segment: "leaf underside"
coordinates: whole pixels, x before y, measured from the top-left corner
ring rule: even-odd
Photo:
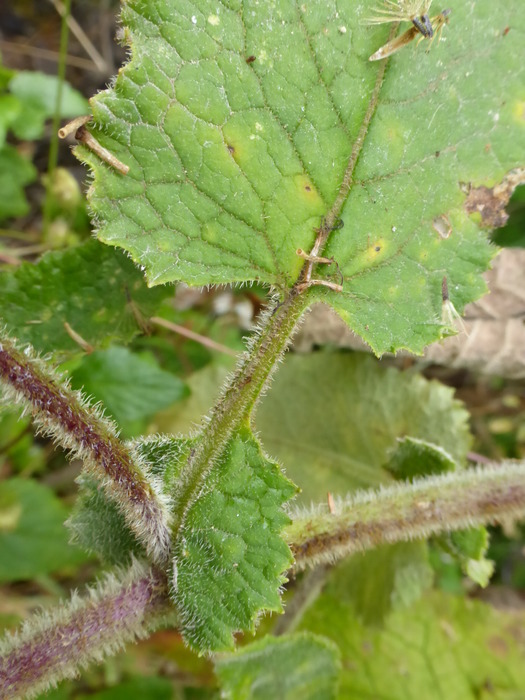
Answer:
[[[333,233],[325,254],[335,258],[344,277],[343,293],[319,287],[312,295],[330,304],[379,353],[405,346],[417,352],[444,333],[441,321],[441,283],[447,276],[451,301],[458,310],[486,289],[479,273],[486,268],[493,253],[480,229],[462,209],[466,194],[461,183],[495,182],[524,159],[516,145],[524,130],[520,31],[504,32],[503,28],[520,23],[520,0],[511,0],[500,7],[488,0],[478,0],[475,7],[452,0],[450,25],[429,53],[415,42],[391,58],[377,100],[371,96],[381,64],[367,59],[388,38],[388,26],[365,26],[361,20],[371,14],[372,0],[244,2],[132,0],[125,5],[122,17],[133,54],[112,88],[92,99],[94,122],[90,128],[98,140],[131,169],[125,177],[81,145],[77,155],[94,169],[90,201],[99,225],[99,240],[125,248],[144,268],[150,285],[179,279],[193,285],[258,281],[287,288],[296,281],[303,262],[295,250],[311,248],[322,216],[330,210],[338,194],[367,108],[374,111],[340,214],[346,227]],[[335,266],[318,265],[314,275],[339,280]]]
[[[291,355],[280,370],[268,395],[261,401],[256,418],[256,425],[267,452],[287,466],[287,474],[303,488],[300,498],[303,504],[319,501],[326,492],[341,494],[391,483],[393,476],[387,469],[390,455],[398,445],[397,439],[407,435],[441,445],[458,465],[464,465],[471,441],[468,425],[468,414],[450,388],[419,376],[382,366],[369,355],[322,352],[307,356]]]

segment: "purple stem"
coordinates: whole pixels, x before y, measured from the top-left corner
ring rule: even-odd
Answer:
[[[109,421],[98,416],[96,411],[84,405],[77,394],[64,384],[59,383],[42,362],[23,353],[8,339],[0,338],[0,377],[15,394],[29,403],[33,414],[38,423],[65,447],[74,451],[87,463],[87,467],[103,478],[103,483],[109,496],[115,501],[125,516],[128,524],[158,562],[168,559],[170,545],[170,535],[161,504],[151,485],[138,468],[127,448],[118,438]]]
[[[93,661],[97,661],[123,647],[125,643],[145,637],[165,620],[170,608],[166,576],[152,569],[146,570],[135,563],[120,582],[111,578],[100,584],[93,594],[81,599],[74,595],[71,601],[62,608],[50,614],[44,613],[39,620],[28,625],[18,638],[3,643],[7,647],[11,647],[0,659],[0,697],[12,699],[31,697],[64,679],[76,676],[81,668]]]

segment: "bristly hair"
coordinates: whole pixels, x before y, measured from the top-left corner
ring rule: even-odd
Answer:
[[[373,10],[374,14],[363,21],[367,24],[377,24],[410,21],[415,18],[428,13],[432,0],[383,0],[381,6]]]
[[[118,437],[118,430],[114,423],[106,417],[98,406],[92,406],[82,393],[71,389],[67,380],[57,373],[28,346],[22,349],[0,328],[0,380],[5,388],[4,400],[23,404],[32,415],[38,429],[50,436],[73,455],[84,462],[85,469],[100,481],[107,494],[116,504],[123,514],[129,526],[143,544],[154,561],[163,563],[169,556],[171,541],[169,525],[169,499],[162,489],[162,485],[145,462],[138,459]]]

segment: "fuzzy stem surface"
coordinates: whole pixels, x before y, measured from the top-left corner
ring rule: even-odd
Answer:
[[[124,647],[126,643],[145,637],[166,620],[169,602],[166,577],[154,569],[147,569],[135,562],[122,576],[111,576],[94,588],[83,599],[74,594],[70,601],[52,612],[44,612],[27,623],[20,634],[8,637],[0,643],[0,697],[12,700],[31,698],[66,678],[72,678],[78,675],[79,670],[94,661],[99,661]]]
[[[427,538],[432,535],[479,525],[494,523],[506,518],[516,518],[525,516],[525,462],[503,462],[503,463],[425,478],[412,483],[396,484],[377,491],[362,492],[346,500],[336,500],[333,514],[319,507],[310,513],[298,513],[284,534],[294,554],[296,570],[336,561],[346,556],[385,544]]]
[[[95,409],[89,406],[79,393],[72,390],[41,360],[28,351],[21,351],[13,341],[0,333],[0,378],[6,389],[6,398],[28,406],[38,426],[65,448],[70,450],[83,460],[88,470],[101,479],[108,496],[114,500],[126,518],[127,522],[155,561],[164,561],[169,554],[170,540],[165,508],[150,482],[142,471],[125,445],[119,439],[113,424]]]

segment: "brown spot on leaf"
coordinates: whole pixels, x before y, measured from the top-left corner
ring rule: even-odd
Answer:
[[[235,148],[232,145],[228,144],[227,147],[230,153],[233,154],[235,152]]]
[[[253,55],[251,55],[246,58],[246,63],[250,64],[256,60],[256,57]]]
[[[311,187],[308,185],[306,185],[305,188],[305,190],[309,192],[311,191]]]
[[[509,33],[510,29],[510,28],[508,25],[503,31],[503,36],[505,36]]]
[[[504,226],[509,218],[505,208],[516,187],[521,184],[525,183],[525,168],[518,168],[511,171],[504,177],[502,181],[491,188],[484,186],[474,187],[470,184],[466,186],[467,195],[464,206],[467,213],[471,214],[476,213],[480,213],[483,226],[492,229]]]

